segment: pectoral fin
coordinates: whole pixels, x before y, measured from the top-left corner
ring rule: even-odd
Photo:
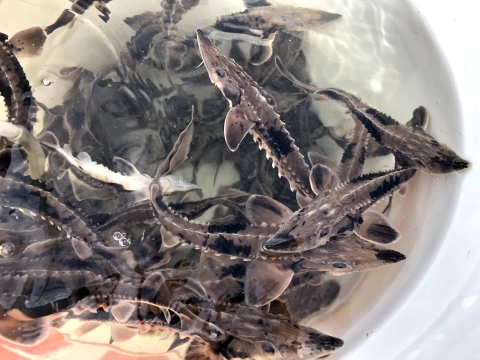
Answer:
[[[36,242],[27,246],[23,251],[24,255],[31,257],[35,257],[46,253],[51,251],[53,246],[57,244],[58,240],[56,239],[49,239],[42,241]]]
[[[408,184],[404,184],[404,186],[403,184],[401,188],[400,186],[400,188],[397,192],[400,196],[405,197],[408,189]]]
[[[92,256],[92,252],[85,242],[82,241],[74,238],[72,238],[72,246],[74,250],[78,257],[82,260],[84,260]]]
[[[252,129],[256,124],[245,117],[244,111],[241,105],[238,105],[231,108],[226,117],[225,121],[224,134],[227,145],[231,151],[236,151],[239,146],[241,142],[251,128]]]
[[[338,168],[338,164],[324,156],[314,152],[309,151],[307,155],[312,166],[314,166],[318,164],[324,165],[328,167],[333,170],[335,170]]]
[[[299,206],[303,208],[304,207],[305,207],[310,203],[312,199],[306,196],[304,196],[297,191],[296,194],[296,199]]]
[[[264,305],[274,300],[279,296],[280,296],[290,283],[294,273],[290,268],[287,268],[282,265],[260,260],[253,260],[247,267],[245,283],[245,301],[247,305],[260,306]]]
[[[122,158],[118,157],[114,157],[113,160],[114,165],[117,172],[124,174],[128,176],[141,176],[141,173],[137,170],[135,166],[126,160]]]
[[[368,241],[379,244],[390,244],[397,241],[401,238],[401,234],[389,224],[388,219],[381,213],[371,210],[367,210],[362,214],[360,219],[355,223],[354,230],[355,234],[361,238]]]
[[[195,293],[201,298],[205,297],[206,295],[206,291],[204,287],[199,281],[192,278],[186,278],[186,280],[183,286]]]
[[[42,295],[43,295],[46,288],[47,287],[48,279],[46,275],[39,275],[34,278],[34,281],[33,285],[28,302],[26,302],[26,307],[31,308],[35,306],[39,300]]]
[[[162,243],[164,247],[169,248],[173,247],[180,243],[180,239],[176,236],[167,230],[162,226],[160,230],[162,238]]]
[[[80,201],[87,199],[96,199],[103,200],[110,199],[116,196],[114,188],[112,187],[95,188],[87,184],[77,177],[72,171],[68,171],[74,194],[77,200]]]
[[[103,322],[88,322],[84,323],[77,328],[75,329],[74,334],[75,337],[81,337],[87,334],[96,329],[103,324],[101,323]]]
[[[180,192],[184,192],[199,189],[197,185],[183,181],[182,179],[176,176],[172,175],[167,175],[160,178],[160,184],[162,188],[162,195],[166,196],[174,194]]]
[[[46,131],[37,137],[37,138],[42,146],[48,150],[53,152],[60,148],[59,142],[57,137],[51,132],[50,131]]]
[[[318,164],[312,167],[310,174],[310,182],[312,189],[317,195],[322,193],[335,187],[339,184],[339,179],[337,175],[328,167],[324,165]]]
[[[111,336],[113,341],[118,342],[124,342],[129,340],[133,338],[138,332],[138,330],[129,328],[123,325],[113,324],[112,323],[110,327],[111,329]]]
[[[111,306],[110,312],[117,321],[121,323],[125,323],[132,315],[137,308],[136,306],[128,302],[121,302]]]
[[[79,164],[80,166],[84,166],[90,163],[92,163],[92,160],[89,154],[83,151],[77,154],[77,159],[79,160]]]
[[[174,336],[175,339],[169,347],[167,351],[167,352],[172,350],[190,341],[190,339],[189,337],[181,338],[180,337],[178,333],[175,333]],[[188,353],[188,350],[187,351]]]
[[[50,330],[50,323],[47,317],[40,318],[28,321],[19,321],[5,314],[0,323],[0,336],[5,338],[17,344],[28,346],[33,346],[39,344],[47,338]]]
[[[192,120],[186,128],[180,134],[172,149],[165,160],[162,162],[157,170],[154,180],[155,182],[159,181],[161,176],[171,171],[183,162],[187,158],[190,147],[191,142],[193,138],[194,128],[193,118]]]
[[[289,208],[269,197],[260,195],[254,195],[250,196],[245,205],[246,209],[246,214],[249,220],[253,223],[260,224],[264,222],[268,224],[281,224],[290,218],[293,213]]]
[[[15,34],[10,38],[8,42],[12,47],[12,51],[18,56],[36,56],[42,53],[44,44],[47,38],[47,33],[43,28],[39,27],[33,27],[21,31]]]
[[[215,353],[210,345],[206,342],[200,339],[195,338],[192,341],[186,351],[184,358],[186,360],[220,360],[224,358],[220,355]]]

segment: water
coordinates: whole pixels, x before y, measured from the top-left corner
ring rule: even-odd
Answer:
[[[93,7],[70,24],[51,33],[40,56],[20,58],[38,101],[43,104],[38,115],[37,133],[46,127],[56,134],[61,144],[68,143],[74,154],[85,150],[96,160],[112,168],[113,156],[122,157],[134,164],[140,172],[152,175],[192,116],[191,105],[195,108],[194,117],[197,122],[191,156],[174,174],[200,186],[202,198],[215,196],[221,189],[233,187],[244,191],[272,196],[294,210],[297,205],[293,194],[248,135],[235,153],[228,152],[223,137],[223,120],[228,107],[222,96],[207,78],[196,48],[193,36],[196,26],[206,28],[222,15],[243,11],[243,2],[202,1],[185,14],[168,37],[183,45],[173,49],[175,54],[181,54],[181,61],[171,60],[167,66],[157,45],[166,39],[160,35],[149,37],[154,42],[130,44],[135,31],[122,20],[147,11],[162,11],[160,3],[151,1],[137,1],[133,7],[128,1],[115,0],[108,5],[113,14],[106,24]],[[461,153],[459,116],[452,84],[433,41],[415,9],[406,2],[304,1],[303,6],[342,14],[341,20],[305,33],[302,41],[294,34],[278,35],[285,49],[279,50],[283,60],[293,56],[289,67],[298,77],[306,75],[305,66],[312,83],[320,87],[335,86],[359,95],[367,103],[403,122],[410,120],[412,109],[424,104],[431,114],[430,134]],[[396,196],[389,218],[403,233],[402,240],[391,247],[409,256],[406,262],[367,273],[334,278],[329,275],[322,276],[321,283],[331,285],[330,297],[313,316],[305,317],[301,323],[345,340],[347,345],[331,358],[340,358],[380,328],[394,309],[416,286],[441,243],[442,236],[454,207],[458,176],[441,176],[434,182],[433,177],[420,174],[411,182],[406,199]],[[165,354],[174,339],[170,333],[138,335],[128,341],[109,344],[111,333],[108,325],[103,325],[81,338],[74,335],[81,323],[73,319],[39,345],[27,348],[2,342],[5,353],[34,358],[40,353],[56,357],[92,354],[92,358],[114,358],[144,354]],[[293,88],[287,98],[276,97],[278,109],[288,108],[280,114],[302,152],[316,151],[338,162],[343,152],[327,133],[327,129],[340,139],[347,131],[344,109],[333,103],[307,99],[292,108],[288,103],[296,93]],[[0,4],[0,31],[11,34],[33,25],[46,26],[52,24],[64,8],[70,8],[71,2],[61,0],[37,2],[4,0]],[[238,42],[238,50],[232,51],[232,42],[217,33],[211,36],[220,41],[221,52],[230,53],[266,90],[275,90],[281,80],[273,66],[254,66],[248,63],[251,43]],[[136,199],[127,196],[113,201],[84,200],[76,202],[68,179],[64,178],[55,185],[78,211],[87,215],[125,207]],[[146,226],[111,228],[106,234],[112,246],[125,245],[142,237]],[[204,213],[199,220],[222,219],[245,221],[243,212],[218,206]],[[198,258],[183,250],[167,266],[193,267]],[[364,169],[385,169],[392,166],[393,159],[368,161]],[[186,344],[167,354],[170,358],[181,358]],[[142,54],[142,59],[125,57],[125,53]],[[301,49],[305,55],[305,61],[294,57]],[[178,196],[170,199],[174,203],[182,198]],[[298,292],[307,298],[312,293]],[[0,251],[9,251],[8,245]],[[170,67],[168,74],[162,69]]]

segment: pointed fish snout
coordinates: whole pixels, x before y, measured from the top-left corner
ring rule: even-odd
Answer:
[[[266,250],[275,251],[285,251],[296,245],[296,240],[293,236],[289,235],[279,235],[272,238],[265,243],[264,247]]]

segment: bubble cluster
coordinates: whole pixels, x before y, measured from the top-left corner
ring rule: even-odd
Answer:
[[[132,240],[131,239],[126,237],[126,233],[122,233],[118,231],[117,231],[113,233],[113,240],[119,244],[119,246],[124,247],[130,246],[132,244]]]

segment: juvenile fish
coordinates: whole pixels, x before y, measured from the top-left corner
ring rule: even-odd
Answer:
[[[94,198],[107,199],[115,196],[119,190],[128,191],[134,191],[140,196],[140,200],[148,197],[148,188],[152,180],[148,175],[139,173],[134,165],[123,159],[116,157],[112,160],[122,172],[115,172],[98,163],[94,162],[86,152],[80,152],[75,158],[68,147],[65,143],[63,150],[60,146],[58,140],[54,134],[48,131],[38,138],[42,146],[64,158],[66,168],[59,176],[59,178],[63,177],[67,171],[71,171],[70,176],[75,196],[79,200],[83,200],[89,198]],[[170,175],[166,175],[159,180],[166,194],[171,194],[178,191],[186,191],[198,188],[195,185],[186,183],[174,176]]]
[[[353,221],[358,221],[362,213],[379,200],[397,190],[415,174],[416,169],[402,169],[400,170],[392,170],[377,174],[371,173],[353,179],[334,188],[323,197],[319,196],[305,207],[295,212],[291,218],[281,226],[278,232],[263,246],[266,250],[283,252],[304,251],[323,245],[328,242],[330,237],[342,232],[353,229]]]
[[[403,158],[404,165],[408,161],[410,167],[418,168],[427,173],[447,173],[466,169],[470,166],[469,162],[458,156],[453,150],[437,141],[420,126],[410,127],[402,124],[366,104],[359,98],[343,90],[334,88],[320,88],[302,83],[293,77],[282,65],[280,59],[276,58],[277,67],[283,75],[290,79],[293,83],[318,97],[330,99],[343,103],[364,126],[376,142],[393,152],[396,158]]]
[[[6,34],[0,33],[0,94],[4,99],[7,110],[7,120],[16,125],[24,126],[27,130],[31,132],[36,122],[36,114],[37,110],[36,101],[32,93],[31,87],[22,67],[15,56],[12,51],[11,45],[7,43],[8,37]]]
[[[201,29],[197,28],[197,36],[200,52],[211,81],[218,87],[229,102],[231,108],[226,117],[224,131],[226,143],[230,150],[235,151],[249,131],[261,148],[266,150],[267,158],[272,158],[273,164],[279,171],[279,176],[283,176],[289,181],[292,191],[297,190],[300,196],[312,199],[316,196],[309,185],[309,168],[299,150],[273,106],[274,102],[273,98],[267,93],[236,63],[222,54],[208,38]]]

